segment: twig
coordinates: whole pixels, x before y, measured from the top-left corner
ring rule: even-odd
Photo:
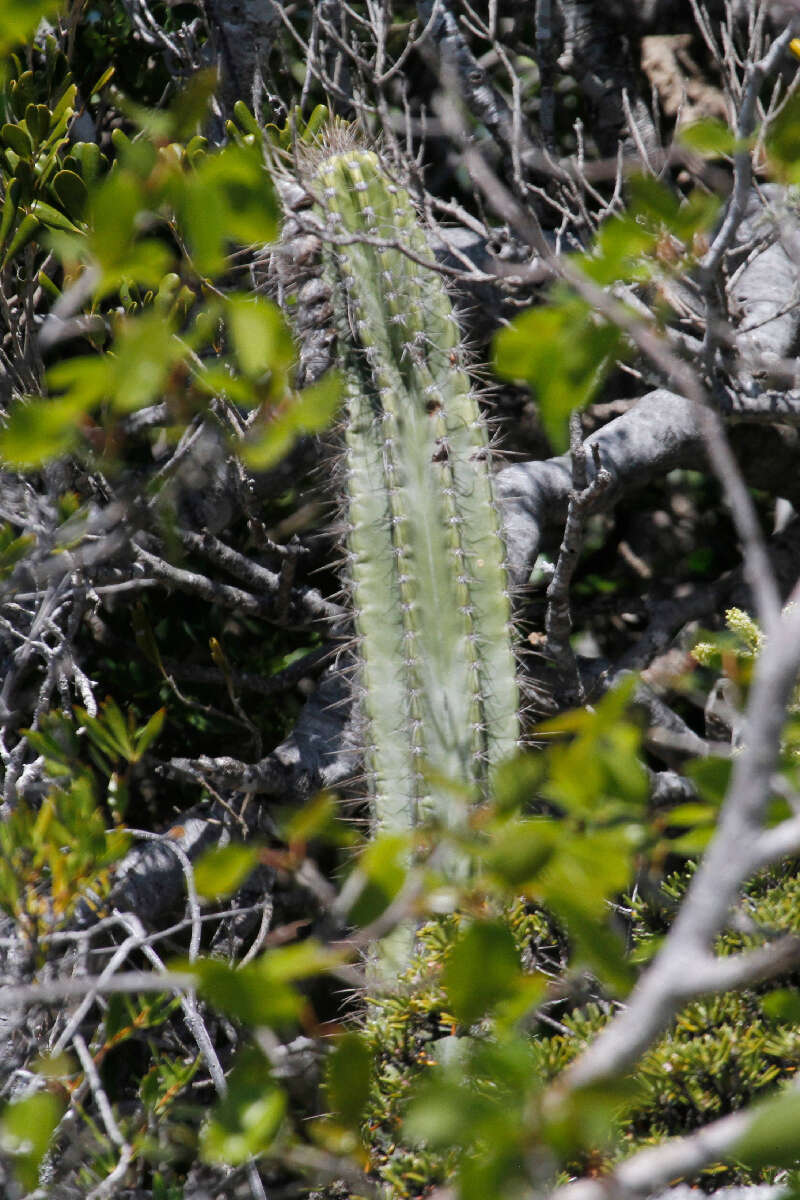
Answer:
[[[583,690],[574,655],[569,640],[572,629],[569,597],[572,580],[583,543],[586,521],[594,503],[612,486],[611,474],[601,467],[599,449],[596,442],[591,446],[595,473],[591,483],[587,482],[586,453],[582,438],[579,413],[574,413],[571,420],[571,436],[572,482],[563,537],[552,580],[547,590],[547,607],[545,625],[547,636],[547,652],[567,678],[572,678],[577,704],[583,701]]]

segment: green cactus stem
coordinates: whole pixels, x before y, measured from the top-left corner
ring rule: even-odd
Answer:
[[[308,182],[322,229],[322,262],[338,343],[338,364],[345,381],[346,407],[344,425],[349,577],[360,650],[360,695],[367,733],[366,764],[377,831],[407,831],[430,819],[452,826],[466,811],[438,781],[450,781],[482,796],[487,791],[495,765],[516,749],[518,701],[503,548],[493,496],[486,429],[463,364],[460,334],[450,297],[439,275],[414,260],[433,261],[432,251],[408,192],[391,180],[377,155],[352,145],[322,151]]]

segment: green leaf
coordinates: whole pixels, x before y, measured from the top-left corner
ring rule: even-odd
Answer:
[[[222,847],[214,847],[203,854],[196,864],[194,870],[195,883],[198,893],[206,899],[217,899],[227,897],[236,891],[250,874],[257,863],[259,852],[257,847],[238,844],[232,844]]]
[[[459,1074],[436,1071],[419,1087],[407,1111],[404,1126],[404,1134],[412,1142],[422,1143],[433,1149],[462,1148],[466,1146],[471,1131],[489,1123],[496,1114],[496,1106],[489,1097],[470,1088]]]
[[[112,364],[112,380],[111,399],[118,412],[131,412],[159,399],[174,366],[188,354],[188,349],[176,336],[171,322],[160,312],[151,310],[127,319],[120,324],[118,335],[111,350],[106,354]]]
[[[13,569],[16,563],[22,560],[36,543],[37,539],[35,534],[23,534],[16,538],[11,537],[7,541],[4,535],[0,543],[0,578],[6,577]],[[9,529],[9,525],[4,525],[1,532],[5,534]]]
[[[258,961],[266,979],[281,983],[305,979],[329,970],[343,960],[343,953],[331,950],[311,937],[301,942],[282,947],[273,948]]]
[[[604,1080],[568,1093],[555,1105],[549,1107],[543,1130],[543,1138],[563,1161],[568,1160],[578,1151],[608,1145],[630,1107],[642,1098],[643,1090],[636,1080],[628,1078]]]
[[[101,707],[100,714],[101,719],[114,739],[122,757],[128,761],[133,761],[135,752],[131,734],[133,721],[132,714],[128,712],[128,720],[124,717],[119,707],[112,697],[108,697]]]
[[[254,134],[257,138],[261,136],[261,131],[257,122],[253,114],[245,103],[241,100],[237,100],[234,105],[233,110],[233,115],[241,129],[245,132]]]
[[[73,145],[71,149],[71,154],[79,164],[82,178],[86,185],[90,185],[100,178],[108,164],[105,157],[95,142],[81,142]]]
[[[518,811],[534,799],[547,769],[542,754],[521,753],[500,764],[493,775],[493,799],[496,810],[502,814]]]
[[[765,147],[772,168],[782,182],[791,183],[800,183],[800,97],[796,92],[782,108],[777,117],[770,123]]]
[[[4,53],[20,43],[29,42],[42,18],[58,13],[62,6],[57,0],[3,0],[2,11],[0,15],[0,52]]]
[[[800,1095],[794,1090],[782,1093],[776,1098],[753,1108],[753,1118],[744,1134],[726,1157],[730,1160],[741,1162],[751,1169],[790,1167],[796,1166],[800,1156]]]
[[[329,969],[342,961],[343,955],[329,950],[311,938],[304,942],[289,946],[270,949],[254,963],[237,969],[213,959],[200,959],[191,964],[181,963],[177,968],[197,975],[203,995],[213,1004],[249,1025],[266,1025],[281,1028],[294,1024],[303,1010],[305,1000],[293,984]]]
[[[578,259],[578,264],[583,272],[600,284],[606,286],[618,281],[636,281],[648,279],[651,269],[644,258],[655,246],[656,233],[641,223],[631,213],[623,216],[613,218],[605,222],[596,236],[594,250]]]
[[[267,411],[262,426],[243,447],[243,458],[253,469],[266,470],[282,459],[299,436],[321,432],[329,426],[338,410],[341,392],[341,382],[337,373],[329,371],[322,379],[300,393],[290,393],[285,402],[277,411]]]
[[[319,839],[328,843],[338,845],[351,845],[358,834],[344,821],[340,819],[337,801],[331,793],[322,791],[305,805],[291,814],[281,825],[282,835],[290,845],[299,843],[303,845],[314,839]]]
[[[179,1093],[189,1084],[196,1073],[202,1061],[199,1054],[195,1059],[187,1063],[180,1059],[171,1060],[159,1059],[143,1078],[139,1086],[139,1094],[144,1104],[158,1117],[162,1117]]]
[[[493,357],[495,370],[503,378],[527,383],[536,392],[543,424],[557,452],[568,447],[568,420],[572,412],[583,408],[591,402],[621,348],[622,335],[618,329],[595,315],[588,304],[559,289],[553,289],[550,304],[524,312],[495,337]]]
[[[89,356],[80,356],[55,364],[47,370],[46,378],[49,388],[54,392],[64,393],[63,400],[67,400],[87,411],[107,398],[113,383],[112,362],[110,358],[94,355]]]
[[[138,762],[160,735],[162,730],[166,714],[166,708],[162,707],[154,713],[143,728],[137,732],[135,739],[135,757]]]
[[[0,432],[0,460],[11,466],[22,469],[33,469],[73,448],[79,436],[78,422],[84,408],[80,398],[69,397],[44,400],[21,401],[13,406],[5,426]]]
[[[556,742],[546,750],[547,778],[540,788],[541,793],[574,815],[605,823],[618,822],[624,819],[639,821],[648,796],[647,776],[640,759],[641,731],[638,724],[625,715],[637,680],[632,676],[606,694],[593,710],[576,710],[544,723],[539,728],[543,734],[574,733],[572,739]]]
[[[171,123],[171,135],[177,142],[186,142],[205,123],[208,113],[209,103],[215,92],[218,82],[218,74],[214,67],[207,67],[194,72],[173,103],[169,111]]]
[[[12,227],[13,222],[16,216],[20,189],[19,182],[15,179],[9,182],[7,186],[0,221],[0,249],[4,246]]]
[[[670,826],[691,827],[713,823],[718,813],[714,807],[697,803],[686,803],[669,810],[665,814],[665,820]]]
[[[25,123],[33,142],[37,145],[44,141],[50,129],[51,123],[51,113],[49,107],[43,104],[31,104],[26,107]]]
[[[498,922],[480,922],[472,925],[459,937],[448,956],[442,976],[442,984],[447,995],[449,1009],[457,1019],[466,1025],[471,1025],[501,1001],[512,996],[521,977],[519,953],[511,933],[507,926]]]
[[[126,744],[120,744],[112,730],[107,726],[103,720],[93,716],[84,709],[77,707],[75,711],[78,718],[85,727],[90,742],[113,763],[120,758],[127,759]]]
[[[234,1166],[244,1163],[266,1151],[273,1142],[283,1123],[287,1107],[285,1094],[274,1082],[268,1064],[256,1050],[241,1055],[229,1077],[227,1094],[212,1110],[210,1118],[201,1135],[201,1157],[208,1162],[223,1162]]]
[[[782,988],[771,992],[761,999],[761,1007],[770,1020],[776,1023],[786,1023],[795,1027],[800,1025],[800,991],[796,988]]]
[[[269,985],[261,965],[249,964],[236,970],[221,962],[210,959],[201,959],[187,967],[198,977],[201,994],[211,1005],[251,1026],[262,1025],[279,1028],[291,1026],[298,1020],[303,1007],[302,996],[286,983]],[[187,964],[179,964],[179,969],[184,969]]]
[[[90,95],[93,96],[98,95],[104,89],[114,76],[116,68],[113,64],[104,70],[96,82],[91,88]]]
[[[37,234],[41,227],[39,220],[31,213],[25,215],[13,235],[0,265],[0,269],[4,268],[15,256]]]
[[[47,1151],[52,1136],[63,1114],[65,1107],[64,1101],[49,1091],[44,1090],[5,1105],[0,1116],[0,1145],[11,1158],[20,1183],[26,1191],[34,1189],[38,1182],[39,1167]]]
[[[406,879],[409,853],[409,838],[400,834],[385,834],[367,846],[356,867],[357,876],[363,884],[348,914],[354,924],[362,926],[368,925],[384,911],[400,891]]]
[[[597,975],[611,990],[623,996],[629,992],[635,981],[635,973],[627,961],[624,942],[621,937],[596,915],[591,904],[586,904],[581,894],[559,887],[546,890],[546,901],[564,923],[574,944],[578,960],[588,964]]]
[[[253,378],[259,378],[268,371],[285,371],[294,359],[295,353],[293,342],[281,312],[273,302],[260,297],[230,296],[227,301],[226,312],[237,360],[243,372]]]
[[[200,272],[213,275],[224,269],[227,247],[230,242],[245,244],[272,242],[277,235],[279,211],[275,192],[263,166],[259,149],[230,145],[218,153],[206,155],[198,162],[192,173],[173,188],[173,201],[179,213],[194,262]]]
[[[547,901],[560,904],[569,902],[570,911],[580,909],[583,913],[601,917],[607,910],[608,902],[624,891],[630,882],[635,845],[626,825],[607,829],[571,832],[564,828],[557,850],[543,870],[541,890]]]
[[[23,159],[33,157],[33,143],[27,131],[20,124],[6,123],[0,129],[0,139]]]
[[[78,234],[82,232],[68,217],[44,201],[36,199],[31,203],[31,211],[44,225],[50,228]]]
[[[339,1037],[326,1065],[326,1094],[329,1106],[338,1119],[347,1127],[358,1131],[370,1098],[372,1066],[372,1053],[364,1036],[354,1032],[348,1032]]]
[[[496,831],[492,831],[490,847],[483,859],[486,869],[512,892],[524,893],[527,885],[538,878],[542,870],[553,856],[561,835],[558,824],[546,818],[513,821]]]
[[[702,797],[712,805],[719,807],[726,796],[729,786],[733,763],[731,759],[714,756],[692,760],[686,764],[684,769],[686,774],[695,784]]]
[[[87,205],[88,197],[86,185],[79,175],[69,170],[62,170],[55,175],[52,182],[52,186],[58,198],[70,216],[77,219],[81,218]]]
[[[718,158],[732,154],[736,148],[736,135],[731,127],[713,116],[707,116],[701,121],[697,121],[692,125],[683,125],[675,136],[679,144],[706,158]]]

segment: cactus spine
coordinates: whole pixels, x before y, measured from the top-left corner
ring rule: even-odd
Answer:
[[[338,344],[338,363],[345,382],[345,439],[349,578],[359,639],[361,700],[367,733],[366,763],[378,831],[406,831],[428,818],[452,825],[459,807],[435,781],[442,777],[485,795],[494,764],[514,751],[517,738],[517,695],[503,549],[492,493],[486,430],[462,363],[460,336],[450,297],[439,275],[415,263],[400,247],[422,260],[434,257],[408,192],[390,179],[377,155],[352,145],[322,151],[308,182],[322,232],[322,267]]]

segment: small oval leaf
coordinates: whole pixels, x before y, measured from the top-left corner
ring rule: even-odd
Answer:
[[[23,159],[30,159],[33,154],[33,143],[27,131],[17,124],[5,123],[0,130],[0,137],[5,145],[11,148]]]
[[[69,216],[80,220],[86,207],[88,196],[86,186],[80,176],[69,170],[62,170],[57,173],[52,182],[53,190]]]

